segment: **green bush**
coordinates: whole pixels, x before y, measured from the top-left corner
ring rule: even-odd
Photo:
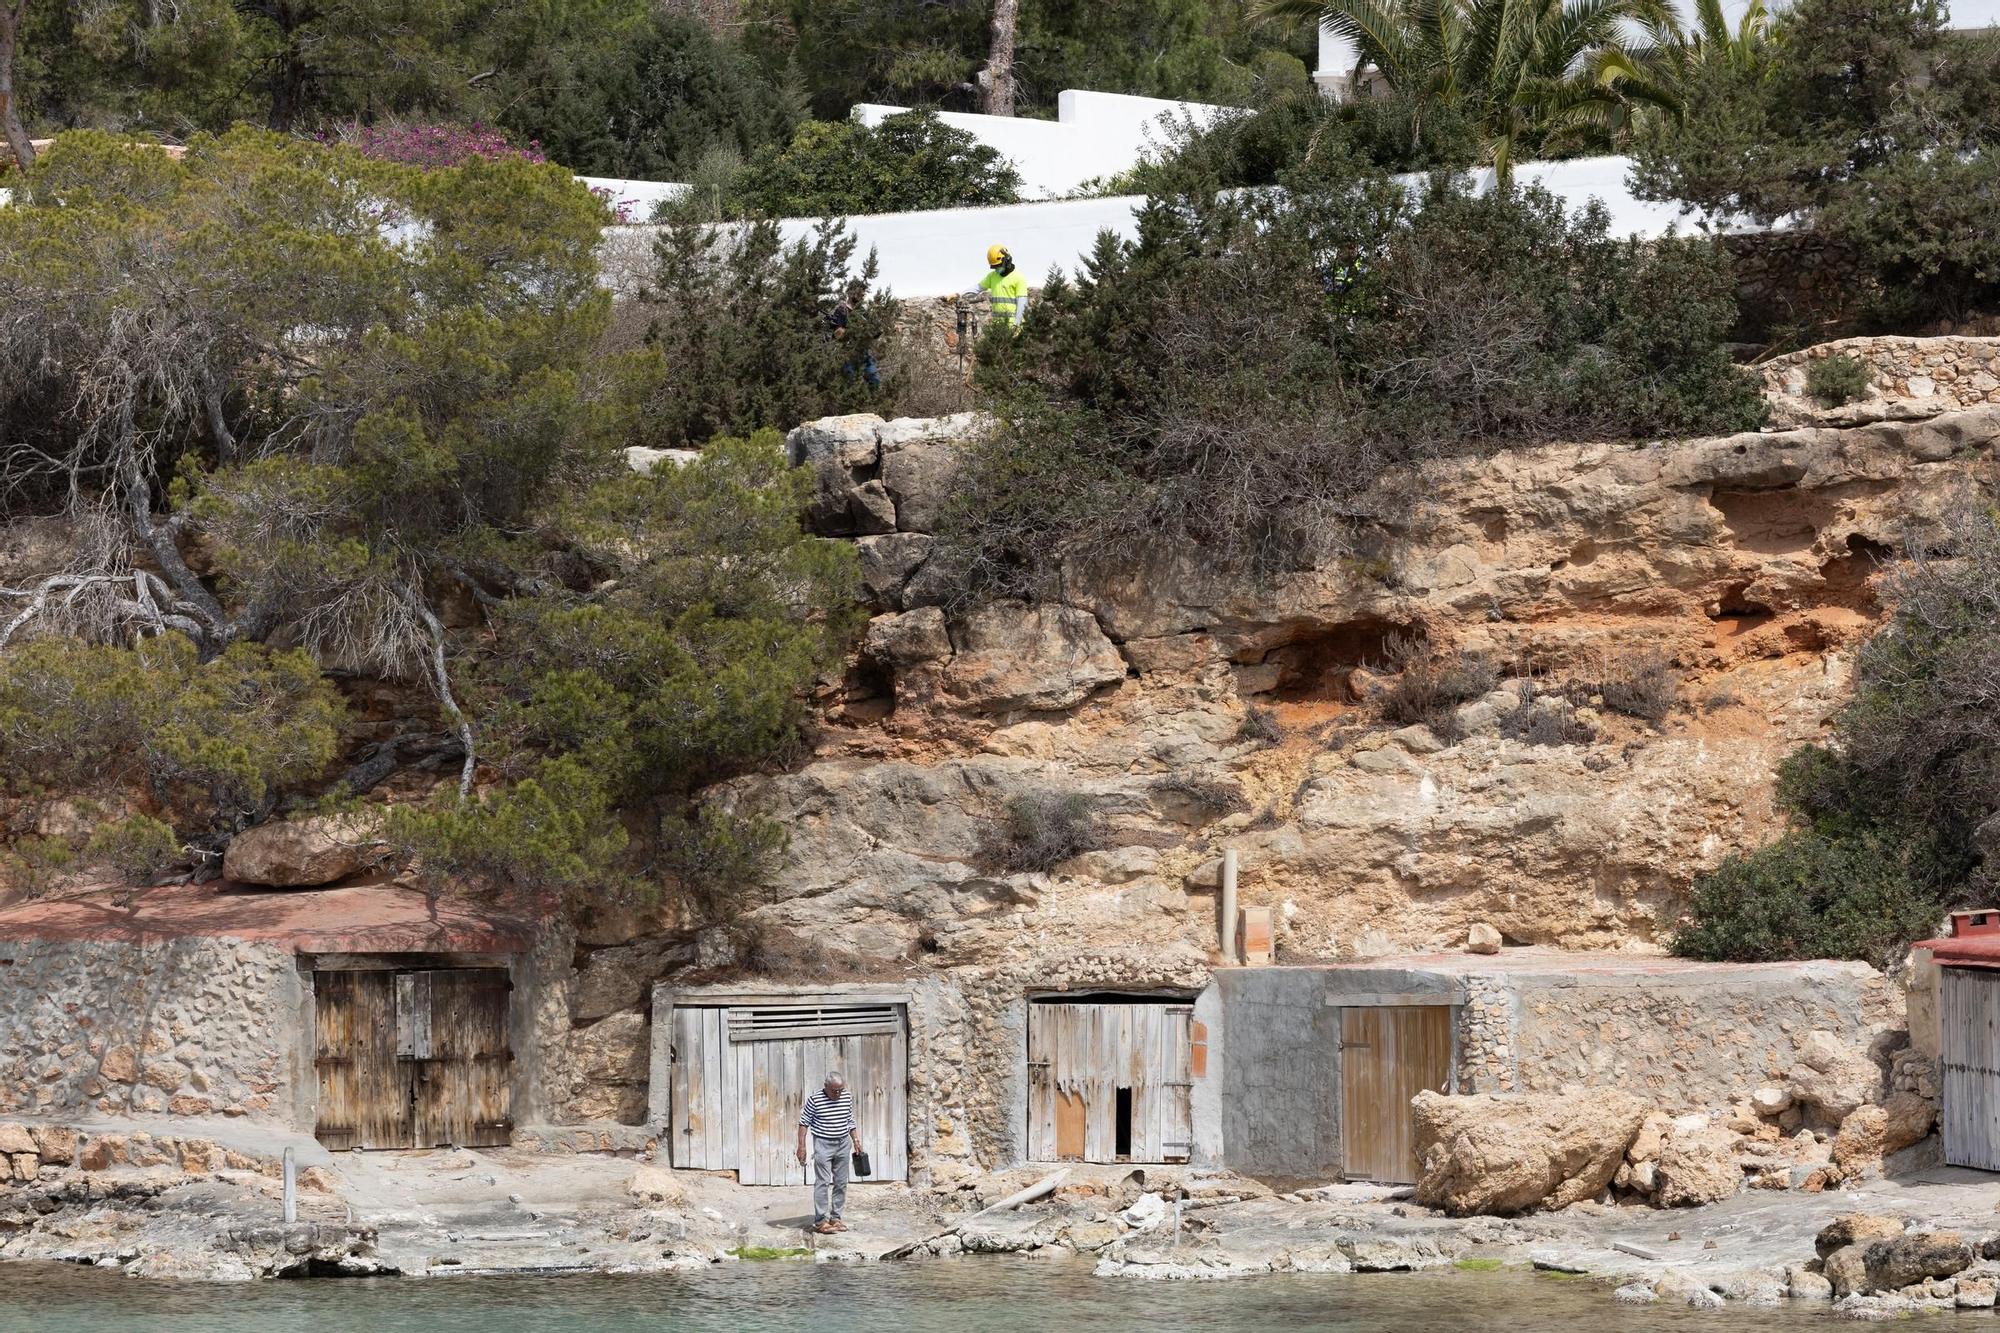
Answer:
[[[1714,214],[1778,220],[1820,233],[1831,252],[1853,254],[1873,289],[1869,305],[1876,324],[1907,329],[2000,303],[2000,228],[1993,219],[2000,167],[2000,46],[1978,35],[1948,32],[1946,7],[1930,0],[1802,0],[1777,14],[1772,37],[1776,57],[1769,66],[1707,68],[1686,90],[1684,118],[1657,122],[1636,153],[1634,186],[1643,196],[1677,200]]]
[[[767,221],[732,230],[687,223],[669,225],[658,238],[644,305],[653,312],[646,341],[661,354],[664,370],[642,413],[638,439],[655,446],[686,447],[719,435],[745,435],[764,428],[788,429],[804,420],[885,405],[862,371],[865,363],[882,349],[892,327],[894,305],[885,293],[866,294],[854,307],[845,336],[838,336],[828,318],[850,283],[872,284],[877,270],[873,253],[855,265],[855,241],[840,222],[825,222],[809,237],[784,246],[776,225]]]
[[[1019,174],[997,151],[926,111],[891,115],[873,128],[852,120],[802,123],[787,144],[767,146],[748,158],[722,191],[705,199],[695,191],[668,205],[666,217],[680,219],[828,217],[1013,203],[1018,199]]]
[[[1809,361],[1805,382],[1808,395],[1823,407],[1831,408],[1854,401],[1865,395],[1873,379],[1866,363],[1844,353],[1836,353]]]
[[[185,854],[179,839],[168,825],[147,815],[139,814],[98,826],[86,842],[83,855],[91,861],[110,866],[129,882],[142,885],[151,883],[181,861]]]
[[[1354,547],[1359,533],[1406,506],[1409,465],[1439,455],[1565,439],[1658,435],[1755,426],[1766,412],[1756,384],[1730,361],[1723,341],[1736,316],[1726,262],[1710,241],[1676,237],[1643,246],[1611,239],[1601,207],[1570,213],[1537,189],[1478,195],[1444,181],[1414,195],[1385,177],[1358,171],[1306,191],[1150,198],[1133,242],[1104,235],[1074,278],[1052,278],[1019,337],[990,337],[980,348],[979,384],[1000,402],[1007,425],[968,451],[945,535],[968,596],[990,589],[1032,596],[1059,560],[1128,560],[1134,544],[1179,543],[1267,569],[1298,567]]]
[[[1910,941],[1933,934],[1941,925],[1953,865],[1948,857],[1941,863],[1935,842],[1915,830],[1872,829],[1847,837],[1806,829],[1788,833],[1769,846],[1730,860],[1699,883],[1690,908],[1691,922],[1675,934],[1671,945],[1678,955],[1710,960],[1749,962],[1809,958],[1859,959],[1884,967],[1894,965]]]
[[[220,840],[268,813],[282,793],[306,787],[322,777],[335,757],[346,708],[310,656],[241,642],[205,662],[186,639],[171,633],[129,649],[54,638],[36,639],[0,654],[0,786],[18,795],[144,787],[174,830],[194,839]]]

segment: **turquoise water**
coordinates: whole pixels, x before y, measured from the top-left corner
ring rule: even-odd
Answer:
[[[1622,1333],[1827,1329],[1827,1315],[1804,1308],[1770,1311],[1733,1307],[1717,1313],[1614,1305],[1602,1287],[1516,1272],[1277,1276],[1207,1283],[1164,1283],[1093,1278],[1082,1263],[999,1259],[910,1265],[741,1264],[667,1276],[327,1280],[223,1286],[147,1283],[92,1269],[0,1266],[0,1333],[195,1333],[664,1333],[892,1333],[1266,1333],[1271,1330],[1338,1330],[1342,1333],[1485,1333],[1615,1329]],[[1949,1329],[1961,1320],[1927,1319],[1925,1327]]]

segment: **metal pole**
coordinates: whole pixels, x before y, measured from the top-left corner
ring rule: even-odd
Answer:
[[[289,1146],[284,1149],[282,1161],[283,1179],[283,1220],[288,1225],[297,1222],[296,1171],[294,1149]]]
[[[1220,905],[1222,917],[1220,928],[1220,950],[1224,965],[1236,963],[1236,928],[1237,906],[1238,856],[1236,849],[1224,849],[1221,874]]]

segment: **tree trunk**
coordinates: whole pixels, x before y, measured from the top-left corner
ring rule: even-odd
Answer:
[[[0,131],[18,168],[24,172],[34,161],[34,151],[20,119],[15,95],[14,68],[20,25],[25,13],[26,0],[0,0]]]
[[[991,22],[988,60],[979,80],[982,91],[981,109],[985,114],[1012,117],[1015,113],[1015,93],[1014,60],[1019,0],[994,0]]]

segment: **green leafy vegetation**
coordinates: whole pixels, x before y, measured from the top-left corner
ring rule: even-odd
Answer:
[[[855,241],[840,222],[822,223],[812,235],[785,246],[776,225],[765,220],[737,230],[683,223],[665,227],[654,246],[653,272],[639,307],[650,315],[645,340],[660,356],[664,369],[648,397],[638,436],[642,443],[671,447],[697,444],[717,434],[737,434],[885,405],[864,371],[884,346],[895,314],[887,294],[870,291],[876,271],[873,253],[855,264]],[[844,331],[836,330],[826,317],[851,291],[850,314]]]
[[[1674,941],[1677,952],[1701,958],[1750,960],[1807,957],[1857,958],[1881,964],[1894,960],[1909,941],[1935,932],[1947,907],[1989,891],[2000,798],[2000,753],[1991,724],[2000,651],[2000,525],[1989,508],[1952,517],[1948,549],[1920,552],[1890,575],[1894,616],[1857,656],[1855,694],[1836,714],[1831,742],[1797,750],[1781,768],[1779,800],[1794,826],[1769,847],[1732,859],[1698,884],[1688,923]]]
[[[345,710],[325,671],[427,686],[448,739],[411,748],[458,778],[395,803],[388,829],[437,878],[518,891],[649,891],[670,884],[698,910],[724,910],[724,885],[754,880],[782,844],[755,815],[686,810],[690,792],[797,744],[806,689],[837,661],[855,624],[853,552],[800,529],[810,475],[787,467],[778,435],[711,439],[698,460],[637,476],[621,457],[666,376],[659,345],[604,354],[610,306],[594,267],[603,209],[561,169],[506,156],[425,170],[367,158],[349,148],[244,130],[196,142],[181,162],[92,134],[65,136],[32,168],[28,200],[0,212],[0,411],[11,511],[63,511],[78,536],[71,565],[6,592],[0,659],[0,782],[17,795],[138,788],[146,807],[83,851],[140,878],[218,850],[238,830],[288,807],[362,795],[397,771],[396,743],[346,768]],[[851,252],[823,236],[807,276],[761,306],[767,359],[795,325],[811,349],[835,345],[817,300]],[[727,425],[782,419],[799,401],[771,395],[732,403]],[[852,379],[833,351],[816,368],[838,384]]]
[[[970,452],[948,533],[967,596],[993,589],[1029,594],[1056,559],[1123,558],[1134,540],[1179,542],[1278,569],[1351,547],[1357,534],[1397,511],[1396,482],[1419,460],[1470,450],[1573,439],[1723,430],[1759,424],[1765,411],[1753,381],[1731,364],[1722,339],[1736,317],[1727,263],[1709,241],[1672,237],[1645,246],[1611,239],[1601,210],[1570,212],[1536,189],[1477,195],[1443,181],[1417,194],[1356,166],[1343,176],[1284,194],[1160,196],[1147,201],[1135,241],[1103,237],[1076,277],[1052,279],[1021,336],[981,346],[980,383],[1003,403],[1008,426]]]
[[[1776,56],[1766,65],[1711,64],[1687,89],[1683,126],[1661,123],[1639,144],[1634,182],[1641,194],[1768,222],[1785,217],[1818,233],[1832,251],[1852,254],[1871,287],[1869,309],[1875,322],[1895,328],[1990,307],[2000,293],[2000,227],[1994,226],[1996,181],[2000,176],[2000,46],[1987,37],[1947,32],[1945,7],[1933,0],[1801,0],[1778,15],[1771,34]]]
[[[1865,396],[1873,377],[1865,363],[1844,353],[1837,353],[1812,360],[1806,370],[1806,388],[1808,395],[1823,407],[1836,407]]]
[[[1018,198],[1019,173],[995,150],[925,110],[890,116],[873,128],[852,120],[802,123],[788,142],[767,146],[707,190],[700,185],[669,207],[669,215],[686,219],[819,217],[1012,203]]]
[[[0,656],[0,788],[21,796],[131,789],[144,790],[160,817],[129,824],[104,850],[122,854],[159,849],[161,829],[217,848],[242,827],[267,815],[284,792],[308,785],[323,774],[335,758],[345,708],[308,654],[240,642],[204,661],[184,635],[167,633],[129,649],[51,637],[18,644]]]

